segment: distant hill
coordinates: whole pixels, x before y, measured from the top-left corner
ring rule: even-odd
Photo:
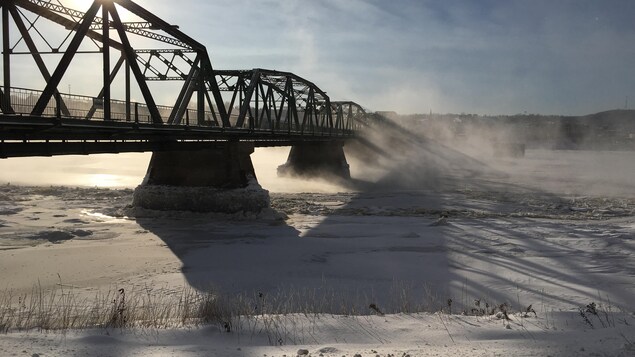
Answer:
[[[582,118],[586,118],[598,120],[631,120],[631,121],[635,120],[635,110],[615,109],[617,110],[610,110],[588,115],[582,116]]]
[[[573,118],[575,118],[585,124],[592,126],[619,129],[635,129],[635,110],[610,110],[597,113]]]
[[[635,143],[634,139],[635,133],[635,110],[610,110],[588,115],[573,117],[564,117],[560,120],[561,136],[561,143],[566,143],[565,147],[608,150],[633,149]]]
[[[554,115],[522,114],[503,116],[482,116],[470,114],[418,114],[406,116],[400,116],[406,127],[418,129],[421,133],[432,137],[450,140],[468,135],[481,135],[491,140],[498,140],[501,136],[512,142],[525,143],[530,148],[577,149],[602,150],[635,150],[635,110],[616,109],[580,116],[562,116]]]

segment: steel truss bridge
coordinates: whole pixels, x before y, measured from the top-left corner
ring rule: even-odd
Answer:
[[[265,69],[239,70],[218,70],[213,68],[207,49],[200,43],[132,1],[128,0],[95,0],[85,12],[71,9],[57,0],[1,0],[3,84],[0,90],[0,157],[144,151],[203,149],[218,142],[237,141],[252,141],[257,146],[286,146],[304,142],[342,141],[351,138],[374,117],[357,104],[349,101],[332,101],[325,91],[306,79],[292,73]],[[79,95],[63,89],[64,84],[77,78],[82,82],[91,81],[101,90],[91,95]],[[156,82],[171,83],[176,99],[169,105],[159,105],[157,100],[167,92]],[[17,77],[42,82],[40,88],[24,88],[12,85]],[[123,14],[135,21],[124,21]]]

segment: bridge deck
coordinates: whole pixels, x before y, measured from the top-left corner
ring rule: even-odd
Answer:
[[[256,147],[281,146],[288,146],[307,141],[338,141],[353,138],[353,133],[318,131],[304,132],[240,128],[227,128],[210,126],[168,125],[144,123],[109,121],[100,120],[66,119],[35,117],[27,115],[12,115],[0,114],[0,158],[27,156],[43,156],[73,154],[109,153],[174,150],[192,150],[209,148],[228,141],[252,141]]]

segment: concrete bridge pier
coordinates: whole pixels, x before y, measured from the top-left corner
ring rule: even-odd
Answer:
[[[292,146],[286,163],[278,167],[277,172],[279,176],[334,176],[347,179],[350,179],[350,170],[343,149],[344,141],[337,141],[335,142],[306,142]]]
[[[158,151],[153,153],[144,181],[135,190],[133,198],[133,206],[156,210],[235,213],[242,211],[257,212],[270,206],[269,193],[258,184],[250,156],[254,149],[253,143],[239,142],[226,142],[209,149],[193,151]]]

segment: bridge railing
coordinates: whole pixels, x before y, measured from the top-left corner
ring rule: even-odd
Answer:
[[[132,102],[127,106],[126,101],[111,99],[111,113],[109,118],[104,118],[103,99],[89,96],[65,93],[60,93],[54,95],[49,101],[42,114],[43,117],[55,117],[71,119],[100,120],[104,121],[153,123],[149,109],[144,103]],[[339,118],[343,125],[332,127],[326,124],[329,117],[325,110],[313,114],[318,118],[307,123],[297,123],[289,120],[288,109],[284,108],[279,114],[282,119],[276,122],[272,120],[262,120],[265,117],[273,117],[277,114],[274,108],[262,108],[253,112],[262,119],[257,121],[251,116],[240,125],[236,122],[239,122],[238,108],[230,113],[229,121],[232,128],[262,131],[297,133],[304,133],[312,135],[332,136],[349,135],[358,128],[359,123],[352,116],[346,120]],[[43,92],[39,90],[11,87],[11,105],[16,115],[29,115]],[[196,120],[196,108],[189,108],[185,113],[183,122],[176,124],[165,124],[163,125],[181,126],[185,125],[210,127],[218,125],[213,118],[220,116],[218,112],[205,111],[204,121],[200,122]],[[162,118],[167,118],[174,108],[168,106],[156,105]],[[303,109],[298,110],[294,114],[302,119],[305,113]],[[357,111],[353,115],[358,115]]]
[[[60,93],[53,96],[44,110],[42,117],[55,117],[73,119],[98,120],[105,120],[123,122],[152,123],[150,111],[146,104],[134,102],[127,103],[121,100],[111,100],[111,111],[110,118],[104,118],[103,99],[95,97],[74,94]],[[19,115],[29,115],[43,92],[39,90],[11,87],[11,104],[15,113]],[[205,120],[201,123],[189,123],[189,118],[181,125],[192,124],[203,126],[214,126],[212,112],[205,111]],[[167,118],[174,108],[157,104],[157,108],[162,118]],[[189,109],[185,114],[186,118],[190,117]]]
[[[260,117],[260,121],[249,115],[248,119],[238,125],[239,118],[238,110],[229,113],[230,129],[246,130],[250,131],[313,136],[350,137],[359,127],[359,123],[356,117],[360,113],[354,112],[350,118],[343,119],[341,111],[338,119],[342,125],[331,126],[326,122],[337,113],[327,113],[326,107],[312,114],[317,118],[306,123],[298,123],[294,120],[289,120],[288,108],[282,108],[277,111],[273,108],[262,108],[254,111],[256,117]],[[157,124],[152,120],[150,111],[144,103],[133,102],[127,103],[121,100],[110,100],[111,113],[109,118],[104,118],[103,99],[89,96],[65,93],[56,93],[49,101],[40,117],[57,118],[61,120],[68,119],[75,119],[91,121],[126,122]],[[43,91],[16,87],[11,87],[11,105],[14,113],[17,117],[30,115]],[[184,120],[179,123],[161,125],[177,127],[189,126],[202,127],[220,127],[217,119],[221,114],[206,110],[203,121],[198,121],[196,108],[188,108],[184,114]],[[168,106],[156,105],[162,118],[168,118],[174,108]],[[302,118],[305,110],[296,110],[295,115]],[[279,115],[280,120],[262,120],[266,117],[273,117]]]
[[[333,102],[331,113],[327,113],[327,107],[311,114],[317,119],[306,123],[298,123],[294,120],[289,120],[291,116],[288,112],[288,108],[277,109],[264,107],[258,110],[250,109],[260,120],[256,120],[251,116],[238,126],[239,117],[238,110],[230,111],[229,128],[234,129],[277,134],[285,134],[338,137],[349,137],[367,125],[367,113],[354,102]],[[124,122],[131,122],[145,124],[154,124],[148,107],[144,103],[132,102],[128,104],[121,100],[110,100],[111,113],[109,118],[104,118],[103,103],[101,98],[67,93],[60,93],[54,95],[48,103],[41,117],[57,118],[61,120],[70,119],[91,121]],[[10,92],[12,109],[18,117],[30,115],[42,92],[38,90],[23,88],[12,87]],[[203,121],[198,121],[196,108],[187,108],[182,123],[161,125],[176,127],[190,126],[201,127],[221,127],[216,119],[220,114],[206,110]],[[158,105],[157,108],[162,118],[168,118],[173,109],[173,107]],[[304,116],[304,110],[296,110],[295,115],[301,118]],[[261,120],[266,117],[272,118],[276,115],[281,119],[277,120]],[[331,118],[336,125],[326,125]]]

